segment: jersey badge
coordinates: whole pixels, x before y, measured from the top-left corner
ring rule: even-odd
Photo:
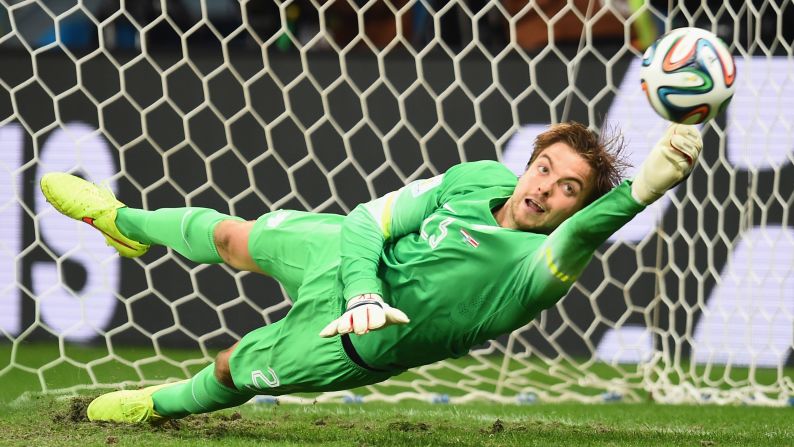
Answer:
[[[473,238],[470,234],[463,229],[460,229],[460,233],[462,234],[464,240],[473,247],[476,248],[479,246],[479,242]]]

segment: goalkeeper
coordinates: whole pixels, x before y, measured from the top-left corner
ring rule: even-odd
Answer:
[[[197,263],[226,263],[234,268],[271,275],[281,283],[295,304],[284,319],[250,332],[190,380],[140,389],[111,392],[95,399],[87,409],[91,421],[150,422],[236,406],[256,395],[341,390],[377,383],[413,367],[466,354],[471,347],[521,327],[563,298],[596,250],[613,233],[690,173],[703,146],[695,126],[671,125],[643,163],[635,180],[620,182],[622,144],[604,141],[579,123],[555,124],[539,136],[525,172],[519,179],[497,161],[461,163],[439,176],[413,183],[354,209],[348,216],[282,210],[265,214],[255,221],[247,221],[202,208],[179,208],[148,211],[125,207],[109,191],[69,174],[51,173],[42,177],[41,188],[48,201],[62,213],[96,227],[123,256],[141,256],[151,244],[166,245]]]

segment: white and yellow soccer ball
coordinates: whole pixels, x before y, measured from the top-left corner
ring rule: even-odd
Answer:
[[[698,124],[708,121],[726,109],[735,90],[736,69],[734,60],[726,44],[711,32],[697,28],[687,27],[673,30],[656,41],[644,54],[640,71],[641,84],[654,110],[666,120],[687,124]]]

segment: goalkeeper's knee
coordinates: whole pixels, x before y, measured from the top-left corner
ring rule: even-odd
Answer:
[[[233,381],[229,361],[233,351],[239,342],[228,349],[220,352],[216,357],[214,364],[214,375],[217,381],[229,388],[236,389],[236,386]]]
[[[685,179],[692,171],[703,147],[702,139],[699,131],[694,125],[671,124],[651,151],[643,163],[632,185],[632,194],[635,200],[646,205],[655,201],[667,191]]]

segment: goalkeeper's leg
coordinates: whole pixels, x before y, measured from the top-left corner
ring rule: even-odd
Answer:
[[[292,393],[333,391],[356,388],[380,382],[402,371],[375,371],[362,365],[351,358],[348,349],[339,337],[323,338],[317,335],[327,322],[338,315],[343,300],[335,291],[337,287],[336,272],[333,268],[320,268],[321,273],[301,289],[309,295],[298,299],[286,317],[280,321],[251,331],[230,349],[220,353],[212,364],[187,381],[132,391],[117,391],[100,396],[89,405],[88,416],[91,421],[142,422],[155,422],[164,418],[176,418],[240,405],[256,394],[280,395]]]
[[[93,400],[86,411],[90,421],[102,421],[135,423],[140,422],[157,422],[163,419],[179,418],[192,414],[198,414],[241,405],[250,399],[255,393],[238,390],[232,381],[228,360],[236,345],[228,350],[222,352],[216,357],[216,361],[202,370],[191,379],[169,384],[155,386],[137,390],[126,390],[107,393]]]
[[[63,173],[48,173],[41,178],[41,189],[47,200],[60,212],[70,217],[87,223],[101,232],[109,244],[118,250],[122,256],[135,257],[143,255],[153,243],[170,247],[187,258],[198,263],[227,263],[233,267],[243,270],[262,272],[248,253],[247,242],[253,223],[206,208],[189,207],[181,208],[167,208],[151,211],[129,208],[115,198],[111,191],[72,175]]]
[[[156,244],[170,247],[185,257],[197,263],[212,264],[225,263],[236,269],[264,273],[252,259],[247,248],[248,240],[255,221],[246,221],[238,217],[230,216],[211,209],[194,207],[174,208],[167,208],[150,211],[125,207],[118,210],[118,214],[115,223],[122,234],[147,244]]]

